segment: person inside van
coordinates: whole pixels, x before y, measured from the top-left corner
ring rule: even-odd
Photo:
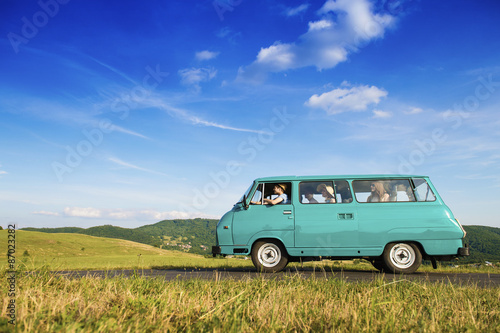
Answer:
[[[332,186],[329,186],[325,184],[320,184],[319,186],[318,184],[317,191],[321,193],[322,193],[322,195],[325,199],[325,203],[336,203],[336,201],[334,195],[334,191]]]
[[[318,201],[312,196],[314,196],[313,192],[311,188],[306,188],[304,192],[304,196],[307,200],[308,202],[306,203],[318,203]]]
[[[286,188],[286,184],[275,184],[273,190],[273,192],[277,197],[273,199],[269,198],[264,198],[262,202],[261,201],[255,202],[251,201],[251,204],[258,204],[256,205],[263,204],[270,205],[283,204],[287,203],[288,199],[288,197],[286,193],[285,194]]]
[[[385,188],[383,183],[381,181],[378,181],[371,183],[371,194],[367,197],[367,202],[388,202],[390,197]]]

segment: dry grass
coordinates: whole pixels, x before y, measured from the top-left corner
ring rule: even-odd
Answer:
[[[443,284],[419,283],[404,281],[388,283],[382,279],[371,282],[351,283],[337,279],[305,279],[295,276],[283,279],[260,279],[211,281],[194,279],[169,281],[141,277],[104,279],[98,278],[69,279],[47,272],[31,276],[19,276],[17,283],[18,288],[17,305],[17,328],[19,332],[120,332],[207,331],[224,332],[299,331],[382,331],[386,332],[415,331],[434,332],[451,331],[500,332],[500,288],[483,289],[475,286],[461,287]],[[8,297],[3,289],[0,308],[2,314],[6,313]],[[2,316],[0,322],[0,331],[14,330]],[[0,279],[5,280],[5,272]]]

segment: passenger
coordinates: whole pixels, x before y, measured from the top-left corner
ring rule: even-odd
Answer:
[[[318,202],[313,196],[313,191],[309,188],[307,188],[304,192],[304,194],[305,198],[309,201],[307,202],[311,204],[315,203],[319,203]]]
[[[257,202],[251,202],[251,204],[258,204],[256,205],[262,204],[274,205],[279,204],[283,204],[287,203],[288,199],[287,195],[285,194],[286,188],[286,184],[275,184],[273,189],[273,193],[278,196],[274,199],[266,198],[263,199],[263,203],[261,201]]]
[[[388,202],[390,197],[386,190],[385,189],[384,184],[380,181],[376,181],[378,182],[373,182],[371,185],[371,193],[369,197],[368,195],[367,202]]]
[[[325,199],[325,203],[336,203],[336,201],[334,195],[334,191],[332,186],[328,186],[325,184],[321,184],[317,186],[317,191],[322,193],[322,195]]]

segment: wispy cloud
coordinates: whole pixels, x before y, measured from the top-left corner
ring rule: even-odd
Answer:
[[[185,121],[193,125],[199,125],[218,128],[226,130],[230,130],[234,131],[243,132],[258,133],[267,134],[267,132],[262,130],[257,130],[242,128],[235,127],[218,123],[213,121],[206,120],[198,116],[192,114],[187,110],[176,107],[173,106],[159,98],[155,99],[150,99],[148,102],[150,107],[154,107],[163,110],[172,116]]]
[[[152,139],[148,137],[139,133],[122,127],[117,125],[112,125],[112,127],[111,129],[122,133],[138,137],[144,139],[150,140]]]
[[[416,107],[411,107],[406,111],[404,111],[405,114],[412,115],[418,114],[423,112],[423,109]]]
[[[127,75],[121,71],[99,60],[87,55],[84,56],[86,56],[90,59],[109,70],[135,85],[138,85],[138,83]]]
[[[387,111],[377,110],[373,110],[373,114],[374,114],[373,118],[390,118],[392,117],[392,113]]]
[[[284,12],[285,15],[289,17],[291,17],[299,15],[307,11],[307,10],[310,6],[310,4],[302,4],[298,6],[290,8],[291,7],[286,8]]]
[[[213,68],[188,68],[177,71],[181,78],[181,84],[192,88],[195,92],[199,92],[201,89],[200,82],[207,82],[211,80],[216,77],[217,71]]]
[[[237,44],[239,39],[243,37],[242,36],[241,32],[237,32],[228,27],[222,27],[216,34],[217,37],[223,39],[227,40],[231,44],[235,45]]]
[[[165,176],[169,176],[167,174],[153,170],[141,167],[124,161],[115,157],[108,157],[108,160],[114,163],[123,167],[137,170],[142,171],[149,173]]]
[[[60,216],[61,214],[57,212],[43,211],[36,211],[31,214],[33,214],[37,215],[54,216]]]
[[[197,53],[196,51],[195,58],[200,61],[210,60],[216,58],[219,54],[219,52],[215,52],[206,50],[198,52]]]

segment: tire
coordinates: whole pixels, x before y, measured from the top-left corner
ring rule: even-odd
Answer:
[[[276,241],[270,240],[268,241],[257,241],[254,245],[252,249],[252,260],[254,265],[259,272],[263,272],[270,273],[278,272],[284,269],[288,263],[288,255],[282,245]]]
[[[415,244],[409,243],[389,243],[386,247],[383,254],[383,263],[386,267],[389,272],[396,274],[409,274],[414,273],[418,269],[421,264],[422,260],[422,256],[419,249]]]

